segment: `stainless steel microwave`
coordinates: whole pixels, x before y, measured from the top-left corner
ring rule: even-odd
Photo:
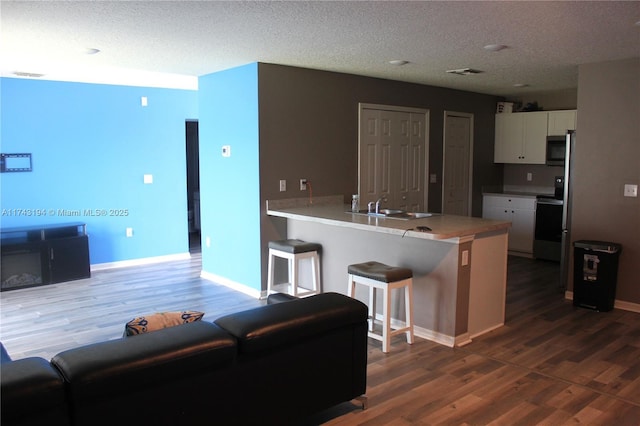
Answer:
[[[546,165],[553,166],[564,166],[565,162],[566,150],[566,136],[547,136],[546,153]]]

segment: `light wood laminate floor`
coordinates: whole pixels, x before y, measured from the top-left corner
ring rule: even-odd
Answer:
[[[573,307],[558,288],[559,267],[556,263],[509,257],[506,324],[499,329],[475,339],[469,345],[459,348],[449,348],[417,337],[415,345],[408,346],[401,336],[394,337],[389,355],[380,352],[380,342],[370,339],[368,369],[369,408],[365,412],[345,403],[309,421],[331,425],[528,425],[541,424],[640,425],[640,314],[619,310],[603,313]],[[44,287],[0,292],[0,337],[13,358],[40,356],[48,359],[62,350],[121,336],[125,322],[137,315],[159,311],[191,309],[206,312],[204,319],[212,320],[221,315],[262,305],[261,301],[200,278],[200,257],[196,252],[190,260],[94,272],[92,278]]]

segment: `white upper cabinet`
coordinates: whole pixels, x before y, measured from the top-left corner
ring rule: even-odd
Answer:
[[[496,114],[495,121],[495,134],[494,163],[539,164],[545,164],[546,146],[546,138],[548,130],[548,112],[525,112],[523,113],[510,113]]]
[[[546,150],[546,136],[566,135],[567,130],[576,130],[577,110],[563,110],[561,111],[545,111],[495,114],[495,134],[494,163],[535,164],[545,164]]]
[[[567,130],[576,130],[577,110],[564,110],[562,111],[552,111],[548,112],[548,131],[547,133],[549,136],[564,135],[566,134]]]

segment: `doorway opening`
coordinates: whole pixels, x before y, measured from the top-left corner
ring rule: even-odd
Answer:
[[[199,141],[198,120],[187,120],[185,126],[186,152],[187,192],[189,247],[189,252],[201,252],[200,233],[200,193],[199,184],[200,180],[199,173]]]

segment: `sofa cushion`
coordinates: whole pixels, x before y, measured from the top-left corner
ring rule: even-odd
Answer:
[[[368,313],[366,305],[357,300],[338,293],[325,293],[289,302],[272,304],[222,317],[213,322],[237,338],[240,353],[249,353],[272,349],[340,328],[366,322]]]
[[[130,336],[158,330],[178,325],[197,321],[201,320],[205,313],[194,311],[182,311],[180,312],[162,312],[135,318],[126,323],[125,328],[124,336]]]

